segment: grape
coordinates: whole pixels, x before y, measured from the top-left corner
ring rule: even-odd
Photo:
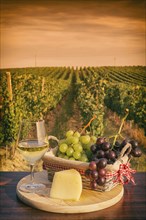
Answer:
[[[79,138],[77,137],[69,136],[69,138],[68,136],[66,140],[67,144],[77,144],[79,142]]]
[[[82,156],[78,159],[83,162],[88,162],[88,159],[86,155],[85,154],[81,155]]]
[[[81,157],[81,153],[77,151],[75,151],[74,153],[73,151],[73,156],[75,159],[79,159]]]
[[[101,178],[101,176],[104,177],[106,173],[106,170],[102,168],[103,169],[99,169],[98,172],[98,174]]]
[[[95,161],[96,163],[100,160],[95,156],[97,155],[92,155],[91,160],[91,161]]]
[[[88,135],[84,135],[80,137],[80,140],[82,144],[88,144],[90,141],[90,136]]]
[[[134,140],[131,140],[130,143],[131,144],[133,149],[137,147],[138,147],[138,142]]]
[[[88,169],[86,170],[85,171],[85,177],[89,179],[91,178],[91,171],[92,170]]]
[[[108,158],[109,150],[107,151],[105,151],[105,156],[104,154],[105,158],[109,159]]]
[[[79,142],[79,138],[77,137],[73,137],[72,140],[72,144],[77,144]]]
[[[116,140],[114,147],[115,150],[120,150],[120,143],[117,141]]]
[[[74,157],[70,157],[69,160],[71,160],[75,161],[75,158]]]
[[[73,155],[74,151],[72,147],[68,147],[67,151],[66,152],[67,156],[71,157]]]
[[[101,176],[99,176],[97,180],[96,181],[96,182],[99,186],[103,186],[105,184],[106,180],[106,178]]]
[[[111,149],[108,153],[107,157],[109,157],[107,158],[114,161],[116,157],[116,155],[114,151],[112,150]]]
[[[106,158],[101,158],[98,162],[97,164],[97,168],[100,169],[105,168],[107,164],[107,159]]]
[[[96,143],[96,144],[100,145],[104,143],[105,139],[104,137],[99,137],[101,138],[97,138]]]
[[[97,144],[93,144],[93,146],[92,144],[90,148],[93,154],[96,153],[97,150],[96,145]]]
[[[80,133],[77,131],[75,132],[74,132],[73,136],[80,138],[78,137],[80,137]]]
[[[102,158],[106,155],[105,154],[103,150],[98,150],[96,153],[96,157],[98,158]]]
[[[68,145],[64,143],[60,145],[59,148],[60,152],[65,153],[67,151],[68,147]]]
[[[96,136],[92,135],[91,138],[91,142],[95,143],[97,139]]]
[[[95,180],[92,180],[90,183],[90,185],[91,189],[95,190],[97,188],[97,184]]]
[[[104,142],[101,147],[102,150],[105,151],[109,150],[110,148],[110,143],[106,142]]]
[[[131,150],[131,155],[135,157],[140,157],[142,154],[142,152],[139,147],[135,147],[137,148]]]
[[[70,130],[66,132],[66,137],[72,136],[74,132],[71,130]]]
[[[98,172],[95,170],[91,170],[91,178],[95,180],[98,178]]]
[[[101,145],[97,144],[96,145],[97,152],[99,150],[103,150],[101,149],[102,145],[101,143]]]
[[[66,140],[66,142],[68,145],[72,144],[72,136],[68,136]]]
[[[89,169],[92,170],[96,170],[97,166],[96,167],[96,162],[92,161],[89,163]]]
[[[73,149],[76,151],[81,152],[83,151],[83,148],[80,143],[75,144],[73,145]]]

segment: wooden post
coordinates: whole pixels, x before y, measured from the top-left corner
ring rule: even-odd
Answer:
[[[12,89],[11,77],[11,73],[10,72],[6,72],[7,76],[7,83],[9,95],[9,99],[11,102],[13,98]]]
[[[42,94],[44,91],[45,79],[45,77],[43,77],[42,80]]]
[[[11,77],[11,73],[10,72],[6,72],[7,80],[7,87],[9,95],[9,108],[13,108],[11,109],[14,110],[13,107],[13,101],[12,103],[13,98],[12,87]],[[14,145],[10,144],[12,145],[11,148],[11,156],[9,157],[13,158],[15,151]],[[6,160],[8,157],[8,148],[7,150],[8,145],[6,148]],[[12,121],[9,123],[14,123]]]

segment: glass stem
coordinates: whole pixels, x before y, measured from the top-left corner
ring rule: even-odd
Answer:
[[[33,184],[34,180],[34,165],[32,163],[30,166],[31,177],[31,181]]]

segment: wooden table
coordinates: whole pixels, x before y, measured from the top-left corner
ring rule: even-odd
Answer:
[[[31,220],[64,220],[65,218],[68,220],[92,220],[96,219],[101,220],[109,220],[107,219],[116,220],[141,220],[146,219],[146,173],[139,172],[134,175],[136,183],[136,186],[129,184],[124,186],[125,189],[124,196],[117,204],[109,208],[99,211],[87,213],[79,214],[60,214],[47,212],[35,209],[24,204],[19,200],[16,194],[16,186],[20,179],[29,174],[25,172],[1,172],[0,175],[0,220]]]

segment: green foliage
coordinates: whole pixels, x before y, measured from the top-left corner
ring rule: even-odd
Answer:
[[[6,74],[2,72],[1,76],[2,88],[2,96],[3,100],[2,107],[2,123],[1,127],[2,133],[0,140],[0,144],[4,143],[5,144],[9,144],[14,141],[15,141],[18,133],[19,124],[22,119],[28,118],[31,120],[42,119],[49,110],[56,107],[57,104],[62,98],[67,91],[70,84],[68,81],[61,80],[49,79],[47,76],[43,84],[43,77],[38,75],[30,74],[21,74],[13,73],[12,76],[13,100],[10,101],[8,92],[7,87],[7,81]]]

